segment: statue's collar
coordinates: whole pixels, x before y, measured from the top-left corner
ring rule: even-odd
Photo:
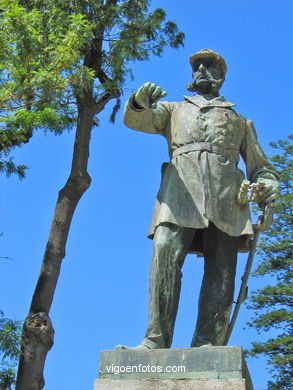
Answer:
[[[228,102],[222,97],[221,96],[214,98],[210,100],[205,99],[202,95],[198,94],[195,95],[190,97],[191,96],[184,96],[185,99],[190,102],[194,104],[200,108],[211,107],[218,107],[229,108],[235,106],[235,104]]]

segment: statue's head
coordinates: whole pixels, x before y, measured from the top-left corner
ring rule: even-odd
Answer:
[[[189,91],[196,92],[218,96],[219,90],[224,82],[227,69],[226,61],[217,53],[212,50],[208,49],[203,49],[198,52],[194,54],[189,58],[192,69],[192,75],[193,79],[192,83],[186,85]]]

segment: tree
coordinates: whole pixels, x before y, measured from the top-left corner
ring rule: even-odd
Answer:
[[[176,24],[170,21],[164,22],[166,15],[162,8],[148,14],[149,1],[143,0],[86,0],[82,1],[74,0],[67,1],[63,0],[0,0],[1,22],[0,40],[2,50],[0,54],[1,95],[0,100],[1,125],[0,138],[0,169],[8,174],[18,173],[20,177],[24,176],[25,165],[16,166],[11,159],[5,162],[4,158],[14,146],[19,146],[29,141],[35,129],[49,130],[59,134],[66,128],[71,130],[77,124],[81,102],[90,96],[91,92],[95,107],[91,110],[98,114],[111,99],[118,98],[113,114],[117,111],[122,88],[128,76],[132,77],[132,72],[128,65],[131,61],[148,59],[150,54],[161,55],[166,44],[176,48],[182,44],[184,35],[178,31]]]
[[[268,362],[272,367],[274,381],[268,381],[268,390],[280,390],[293,389],[293,357],[292,353],[293,345],[293,320],[292,307],[293,303],[292,270],[292,262],[293,254],[292,243],[293,209],[292,177],[293,165],[292,157],[293,153],[293,144],[287,141],[279,140],[278,142],[269,144],[274,148],[282,152],[270,158],[272,163],[279,172],[281,188],[281,196],[274,206],[275,220],[270,230],[263,233],[258,251],[261,261],[253,275],[257,277],[267,275],[273,278],[273,283],[253,292],[249,308],[255,311],[255,316],[249,325],[256,328],[258,332],[270,330],[276,332],[276,336],[270,338],[264,342],[253,342],[249,355],[256,356],[262,354],[268,356]],[[288,138],[293,140],[293,134]]]
[[[36,130],[52,131],[58,134],[76,127],[76,132],[71,170],[67,181],[59,193],[51,228],[37,285],[33,296],[29,314],[24,323],[21,353],[16,388],[19,390],[43,388],[44,382],[42,374],[47,353],[53,343],[54,332],[49,314],[59,274],[71,222],[76,207],[83,194],[90,185],[91,180],[87,170],[91,132],[93,127],[98,125],[98,115],[112,99],[116,100],[110,120],[114,123],[115,115],[120,105],[120,95],[127,80],[133,76],[130,64],[135,61],[146,61],[151,54],[160,56],[166,46],[177,48],[183,45],[184,34],[180,32],[174,22],[166,20],[165,12],[162,8],[149,12],[150,1],[144,0],[0,0],[1,15],[0,22],[0,38],[2,50],[0,54],[0,145],[2,149],[0,168],[8,173],[15,172],[24,175],[24,167],[16,167],[11,160],[5,162],[4,157],[10,153],[13,148],[27,143]]]
[[[6,390],[11,389],[11,386],[15,384],[16,367],[18,360],[19,356],[20,342],[22,323],[18,321],[7,318],[4,317],[4,313],[0,310],[0,354],[1,358],[0,367],[0,390]]]

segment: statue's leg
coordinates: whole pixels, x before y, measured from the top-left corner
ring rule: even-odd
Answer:
[[[169,348],[172,342],[174,326],[176,317],[181,286],[181,279],[182,275],[181,270],[185,257],[188,252],[191,245],[195,230],[186,228],[182,228],[171,224],[164,224],[156,229],[154,237],[154,251],[150,271],[149,294],[149,323],[145,338],[142,343],[150,348]]]
[[[211,222],[209,228],[203,230],[203,249],[205,261],[203,282],[200,293],[197,323],[191,346],[196,347],[204,345],[223,345],[224,343],[230,317],[230,314],[233,302],[235,275],[236,269],[239,238],[230,236],[221,231]]]

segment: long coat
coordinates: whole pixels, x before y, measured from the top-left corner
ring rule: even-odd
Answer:
[[[206,228],[211,220],[221,230],[231,236],[252,236],[253,230],[248,205],[240,205],[235,201],[245,175],[237,166],[241,155],[246,165],[247,177],[251,182],[255,182],[260,178],[267,178],[276,180],[277,176],[275,171],[268,161],[261,147],[258,142],[253,123],[237,113],[233,108],[234,104],[227,102],[222,96],[207,101],[203,96],[198,94],[192,97],[187,97],[181,102],[160,102],[147,109],[137,109],[133,104],[133,94],[125,106],[124,122],[130,129],[156,134],[160,134],[166,138],[168,142],[170,161],[165,170],[157,197],[148,237],[153,237],[157,225],[168,222],[183,227],[198,229]]]

